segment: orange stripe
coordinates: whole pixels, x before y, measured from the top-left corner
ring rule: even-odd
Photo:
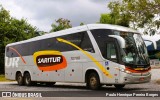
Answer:
[[[126,70],[134,73],[145,73],[151,70],[151,66],[148,70],[143,70],[139,71],[129,68],[125,68]]]
[[[15,49],[11,47],[8,48],[16,52],[23,62],[25,65],[26,63],[24,59],[19,52]]]

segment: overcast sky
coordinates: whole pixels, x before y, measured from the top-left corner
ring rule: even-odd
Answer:
[[[6,9],[10,11],[11,16],[16,18],[19,19],[24,18],[32,25],[37,27],[40,31],[44,31],[48,32],[51,28],[51,25],[56,19],[61,18],[65,18],[70,20],[72,25],[75,26],[79,26],[79,25],[82,21],[84,24],[88,24],[98,22],[101,14],[104,13],[109,12],[107,5],[110,0],[0,0],[0,4]]]

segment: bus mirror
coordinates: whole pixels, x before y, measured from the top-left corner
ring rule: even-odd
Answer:
[[[115,35],[110,35],[108,36],[116,39],[117,39],[119,44],[121,48],[125,48],[125,41],[121,36]]]

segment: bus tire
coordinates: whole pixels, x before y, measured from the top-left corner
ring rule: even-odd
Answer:
[[[87,86],[89,89],[96,90],[100,88],[101,84],[100,85],[100,80],[98,74],[95,72],[93,72],[89,74],[87,81]]]
[[[125,85],[126,84],[115,84],[114,87],[115,85],[116,89],[123,89]]]
[[[24,81],[23,82],[23,77],[21,73],[18,73],[16,77],[16,78],[18,85],[21,85],[19,86],[23,85]]]
[[[30,86],[32,83],[30,74],[28,72],[24,74],[24,83],[26,86]]]

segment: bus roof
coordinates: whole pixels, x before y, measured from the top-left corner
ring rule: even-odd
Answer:
[[[133,29],[121,26],[116,25],[104,24],[86,24],[88,25],[79,26],[63,30],[55,32],[51,32],[51,33],[40,36],[35,37],[27,40],[25,40],[18,42],[8,44],[7,46],[11,46],[13,45],[25,43],[39,40],[49,38],[58,36],[65,35],[78,32],[83,31],[85,31],[95,29],[110,29],[119,31],[123,31],[130,32],[139,33],[139,32]]]

